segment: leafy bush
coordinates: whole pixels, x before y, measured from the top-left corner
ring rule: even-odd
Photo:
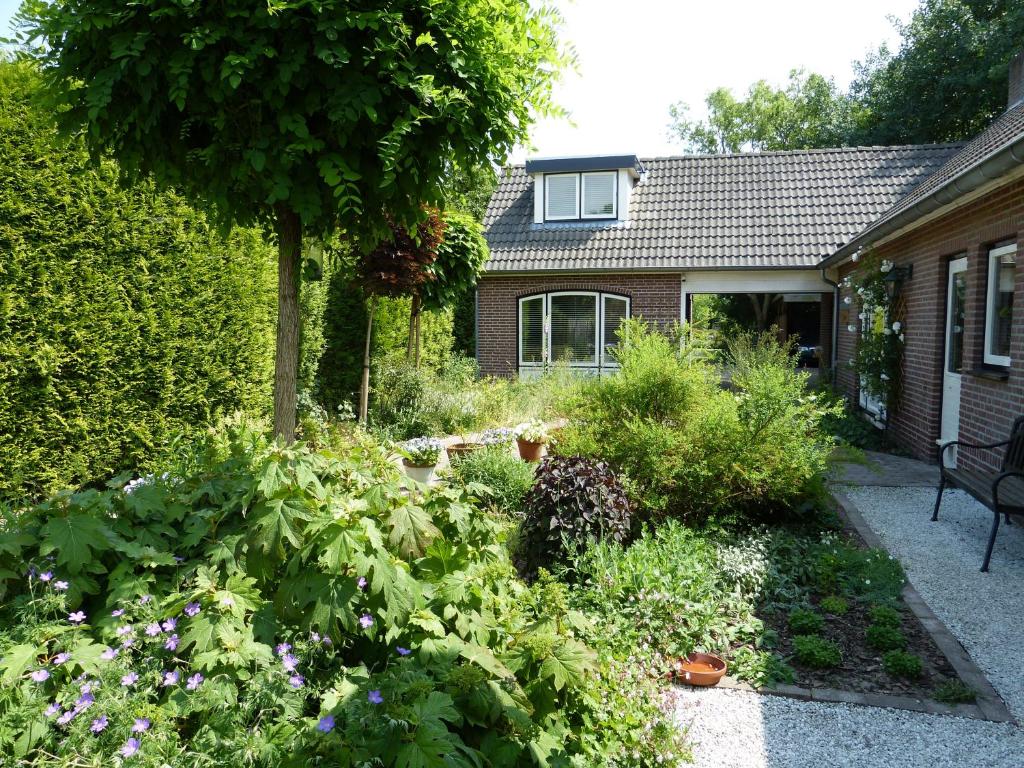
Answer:
[[[873,624],[880,626],[898,629],[901,625],[901,617],[899,612],[894,608],[888,605],[873,605],[869,610],[869,616]]]
[[[790,612],[788,619],[788,625],[790,630],[796,634],[803,635],[819,634],[825,626],[824,618],[819,614],[812,610],[802,609],[797,608]]]
[[[819,607],[824,613],[839,616],[845,615],[849,608],[847,600],[838,596],[828,596],[821,599],[819,603]]]
[[[889,626],[884,626],[873,624],[866,629],[865,635],[867,644],[871,647],[881,651],[888,651],[898,649],[902,649],[906,647],[906,638],[900,630]]]
[[[840,647],[834,642],[815,635],[797,635],[792,638],[794,654],[798,662],[808,667],[820,669],[834,668],[840,665],[842,661],[842,653]]]
[[[521,573],[532,575],[539,567],[549,567],[566,554],[569,547],[577,551],[584,549],[594,541],[606,539],[618,543],[625,543],[630,537],[630,503],[620,483],[606,463],[578,457],[550,457],[543,460],[536,471],[534,484],[524,501],[525,515],[520,532],[518,555]]]
[[[950,679],[942,682],[935,690],[933,695],[936,700],[951,705],[974,702],[976,698],[976,692],[968,686],[958,679]]]
[[[534,479],[534,466],[527,464],[511,453],[507,446],[489,446],[459,458],[453,462],[452,471],[455,477],[462,483],[467,485],[476,483],[487,487],[491,493],[485,497],[504,515],[513,515],[521,512],[524,499],[532,486]]]
[[[570,422],[558,451],[604,459],[626,475],[649,514],[701,518],[739,513],[767,517],[799,507],[812,485],[813,478],[824,469],[833,441],[818,429],[823,410],[816,394],[805,391],[806,375],[796,371],[791,347],[781,346],[768,336],[736,340],[731,351],[734,393],[721,389],[719,373],[706,362],[701,351],[691,347],[682,331],[676,341],[635,320],[624,323],[620,335],[623,340],[615,354],[621,368],[614,374],[587,382],[572,403]]]
[[[284,448],[240,427],[204,441],[165,474],[135,480],[119,477],[106,489],[60,495],[0,525],[0,588],[6,593],[0,616],[0,751],[26,766],[53,764],[48,755],[75,755],[88,764],[112,764],[134,749],[151,765],[341,765],[528,765],[570,761],[598,765],[655,765],[673,742],[653,701],[635,700],[632,719],[650,721],[664,743],[654,743],[648,731],[628,743],[641,757],[628,763],[604,702],[613,673],[574,635],[574,621],[540,585],[531,590],[517,580],[501,542],[502,530],[463,488],[443,486],[409,497],[381,448],[355,433],[356,444],[314,451],[298,443]]]
[[[36,102],[40,76],[26,64],[0,61],[0,330],[0,496],[41,497],[59,488],[94,481],[130,467],[147,468],[177,434],[192,439],[222,414],[241,410],[256,416],[269,409],[276,299],[275,256],[258,229],[236,229],[226,236],[202,213],[177,194],[156,192],[148,182],[119,187],[117,167],[106,159],[94,164],[80,141],[59,141],[47,107]]]
[[[883,655],[883,667],[887,673],[895,677],[916,678],[920,677],[922,673],[922,663],[919,657],[901,650],[892,650]]]
[[[823,540],[821,546],[816,548],[814,560],[818,590],[824,593],[839,592],[873,602],[892,603],[899,599],[906,580],[905,574],[899,561],[883,549],[863,548],[851,543],[841,536],[829,533]]]

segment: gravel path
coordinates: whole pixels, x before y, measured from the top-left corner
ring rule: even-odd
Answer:
[[[677,715],[680,726],[688,729],[698,768],[1022,768],[1024,764],[1024,729],[1018,726],[896,710],[802,701],[723,689],[679,689]],[[928,488],[874,487],[843,487],[888,549],[901,560],[917,591],[968,651],[1018,719],[1024,722],[1024,674],[1021,670],[1024,648],[1024,525],[1001,526],[989,574],[979,572],[992,514],[958,490],[946,494],[937,524],[929,521],[936,491]]]

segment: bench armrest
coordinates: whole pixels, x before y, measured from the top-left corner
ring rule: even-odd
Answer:
[[[1000,473],[993,481],[992,492],[993,503],[998,509],[999,503],[998,493],[999,491],[999,486],[1007,479],[1011,477],[1016,477],[1024,479],[1024,471],[1013,470],[1009,470]]]
[[[953,446],[961,446],[966,448],[981,449],[989,449],[1001,447],[1008,445],[1011,441],[1007,440],[989,444],[973,444],[958,440],[954,440],[945,443],[940,446],[938,450],[938,463],[940,467],[944,465],[943,458],[946,450]]]

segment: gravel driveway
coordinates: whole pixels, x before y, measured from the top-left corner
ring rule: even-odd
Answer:
[[[1024,729],[1014,725],[886,709],[802,701],[722,689],[679,689],[677,716],[682,727],[688,728],[697,766],[706,768],[827,768],[849,766],[859,768],[1020,768],[1024,765]],[[889,550],[901,560],[912,583],[926,602],[970,653],[1018,720],[1024,721],[1024,574],[1024,525],[1003,526],[998,537],[989,574],[979,572],[992,514],[958,490],[946,494],[937,524],[928,522],[936,491],[926,488],[876,487],[843,487],[843,492],[858,508]]]

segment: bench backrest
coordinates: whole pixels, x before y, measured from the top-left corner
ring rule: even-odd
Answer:
[[[1014,421],[1005,454],[1002,469],[1005,471],[1013,470],[1020,471],[1024,471],[1024,416],[1020,416]]]

